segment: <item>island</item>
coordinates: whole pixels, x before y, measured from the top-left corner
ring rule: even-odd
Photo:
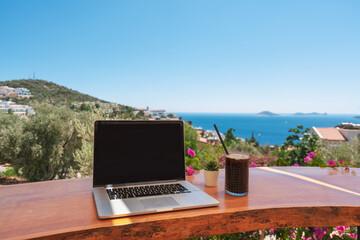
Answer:
[[[354,118],[359,119],[360,119],[360,116],[354,116]]]
[[[261,112],[256,114],[256,116],[278,116],[278,114],[273,113],[269,111],[263,111]]]
[[[316,112],[308,113],[296,112],[298,113],[294,113],[294,115],[301,116],[306,116],[304,115],[309,116],[324,116],[328,114],[326,113],[318,113]]]

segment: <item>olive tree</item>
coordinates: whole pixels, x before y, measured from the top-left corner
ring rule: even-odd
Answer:
[[[38,181],[49,180],[57,178],[66,178],[70,168],[76,168],[77,164],[73,156],[76,150],[81,148],[81,140],[74,125],[78,114],[65,107],[58,107],[48,104],[40,104],[34,107],[36,114],[30,117],[24,123],[19,146],[19,151],[13,163],[14,169],[16,172],[30,181]]]

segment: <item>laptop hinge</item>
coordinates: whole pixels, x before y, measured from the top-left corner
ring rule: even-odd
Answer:
[[[186,181],[183,179],[179,179],[177,180],[168,180],[158,181],[142,182],[130,183],[118,184],[114,184],[98,185],[99,186],[94,185],[93,187],[103,187],[107,188],[120,187],[129,186],[144,185],[159,184],[172,183],[182,181]]]

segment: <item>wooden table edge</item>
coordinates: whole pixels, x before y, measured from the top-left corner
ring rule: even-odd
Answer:
[[[114,239],[176,239],[193,238],[203,236],[226,234],[275,228],[296,227],[317,227],[347,225],[355,226],[360,224],[360,207],[350,206],[305,206],[301,207],[290,207],[270,208],[247,210],[243,211],[214,213],[210,214],[203,214],[195,216],[181,217],[180,216],[172,219],[166,219],[120,225],[100,227],[95,227],[87,229],[77,228],[64,229],[57,232],[52,231],[20,236],[11,239]],[[330,213],[332,217],[328,217]]]

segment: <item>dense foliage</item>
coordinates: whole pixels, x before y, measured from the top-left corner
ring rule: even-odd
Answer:
[[[26,88],[30,91],[33,96],[29,99],[26,98],[22,99],[17,99],[16,101],[21,104],[28,104],[31,102],[50,103],[59,105],[70,104],[76,101],[82,102],[85,101],[103,101],[97,98],[79,92],[54,83],[43,80],[35,79],[37,80],[29,79],[20,79],[22,80],[2,81],[0,82],[0,86],[6,86],[16,88]]]

